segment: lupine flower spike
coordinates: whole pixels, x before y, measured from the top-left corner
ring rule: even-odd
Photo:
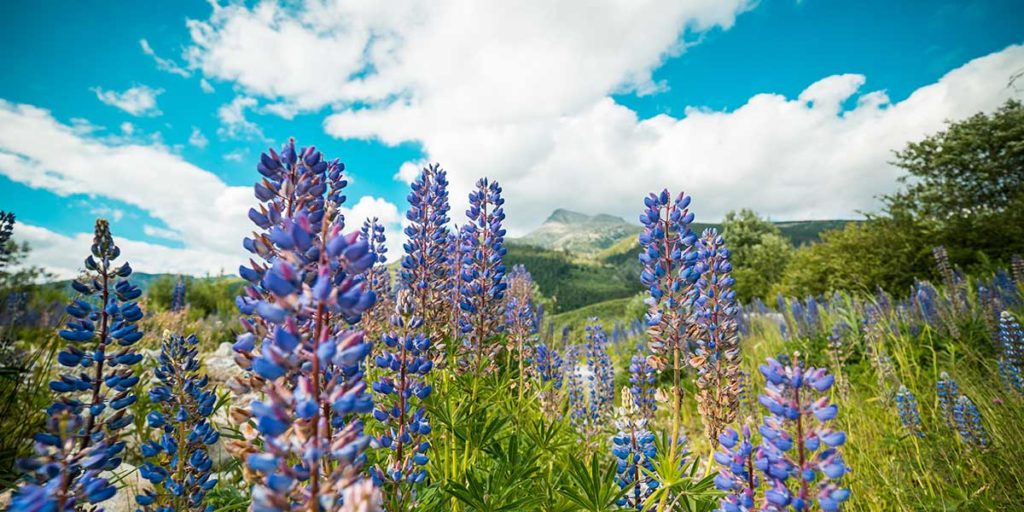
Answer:
[[[657,454],[655,443],[655,436],[647,427],[647,419],[643,417],[633,398],[632,392],[624,387],[621,392],[622,406],[618,409],[615,424],[619,432],[612,438],[612,451],[617,461],[616,480],[621,489],[628,489],[627,493],[617,501],[617,505],[643,511],[651,494],[660,486],[654,474],[655,469],[653,461]]]
[[[99,477],[100,472],[116,470],[121,464],[125,443],[119,440],[121,430],[135,420],[127,408],[138,400],[133,390],[139,379],[132,368],[143,359],[132,347],[143,335],[136,324],[144,315],[136,302],[143,292],[127,280],[133,271],[127,263],[115,267],[120,250],[114,243],[107,221],[100,219],[96,222],[91,254],[84,262],[88,275],[72,281],[72,288],[80,295],[64,309],[71,319],[58,335],[69,343],[56,357],[62,369],[58,379],[50,382],[50,389],[57,394],[56,402],[49,407],[46,431],[35,436],[37,457],[19,464],[29,476],[26,484],[17,489],[11,503],[11,511],[55,510],[81,510],[109,499],[116,493],[115,487],[104,478]]]
[[[756,455],[755,465],[765,476],[770,488],[766,490],[763,510],[781,511],[790,507],[797,511],[810,510],[813,499],[825,512],[835,512],[849,496],[849,490],[838,487],[842,477],[849,471],[839,451],[846,439],[845,433],[835,430],[829,423],[837,416],[837,405],[828,403],[828,396],[824,394],[834,384],[834,378],[822,368],[803,368],[798,353],[794,353],[791,366],[784,366],[771,357],[759,368],[766,380],[765,393],[760,396],[760,402],[769,412],[759,430],[764,440]]]
[[[644,199],[645,210],[639,219],[644,228],[638,238],[642,249],[639,258],[642,265],[641,282],[649,290],[648,311],[645,318],[648,330],[652,364],[659,369],[669,367],[672,375],[671,402],[671,423],[669,457],[675,458],[680,438],[682,397],[681,376],[685,363],[684,345],[686,325],[689,314],[690,291],[698,276],[692,273],[697,254],[691,249],[696,239],[689,226],[695,216],[688,210],[691,198],[681,192],[673,199],[666,189],[659,194],[651,194]]]
[[[214,410],[217,395],[208,387],[209,377],[198,375],[200,363],[197,357],[198,339],[193,335],[186,338],[174,335],[163,341],[155,373],[158,383],[149,390],[149,396],[155,407],[146,417],[148,425],[159,433],[156,439],[148,439],[140,446],[146,461],[139,469],[140,475],[150,481],[155,488],[135,497],[143,512],[212,511],[214,506],[205,504],[205,494],[217,484],[217,479],[211,477],[212,462],[207,447],[217,442],[220,436],[208,419]]]
[[[913,393],[905,386],[901,385],[896,393],[895,400],[899,419],[906,430],[913,435],[920,437],[924,437],[919,411],[916,399]]]
[[[179,277],[172,291],[171,304],[171,312],[180,312],[184,310],[186,306],[186,284],[184,278],[179,276]]]
[[[534,348],[535,358],[535,370],[539,380],[540,398],[541,407],[547,415],[552,416],[559,410],[559,395],[563,386],[565,369],[563,364],[563,360],[558,351],[543,344],[539,344]]]
[[[425,438],[432,431],[422,403],[431,393],[432,387],[424,381],[434,362],[427,356],[431,341],[422,333],[422,320],[414,310],[412,292],[405,288],[398,293],[397,306],[391,319],[392,331],[384,335],[381,353],[375,357],[375,365],[387,373],[373,384],[377,405],[373,412],[374,418],[383,424],[385,430],[378,441],[380,446],[389,450],[385,467],[373,467],[370,472],[376,484],[383,487],[386,510],[398,512],[408,510],[414,506],[416,498],[414,486],[423,482],[426,477],[427,450],[431,444]]]
[[[942,372],[939,379],[936,383],[936,391],[939,405],[940,413],[946,425],[951,429],[956,428],[956,421],[954,413],[954,406],[960,395],[959,388],[956,381],[949,376],[947,372]]]
[[[590,324],[586,326],[585,344],[590,413],[590,420],[594,433],[603,426],[604,421],[610,413],[613,405],[615,392],[614,375],[614,367],[611,361],[607,344],[607,338],[602,326],[596,323],[596,318],[592,318]]]
[[[229,445],[244,460],[247,478],[254,482],[252,510],[310,510],[339,511],[346,488],[359,480],[369,438],[363,431],[361,415],[370,413],[373,407],[363,379],[364,360],[371,347],[360,331],[351,327],[375,301],[375,294],[367,287],[363,275],[377,259],[365,240],[360,240],[358,231],[343,235],[344,221],[339,209],[344,200],[343,166],[336,161],[325,161],[313,147],[297,150],[292,140],[280,152],[262,155],[257,169],[265,178],[255,188],[261,207],[250,211],[250,218],[265,232],[245,241],[244,246],[266,262],[240,268],[241,276],[251,283],[238,300],[244,331],[235,341],[236,360],[250,375],[233,383],[234,389],[242,391],[258,386],[266,399],[252,402],[247,410],[232,409],[232,418],[252,418],[262,442],[255,442],[256,433]]]
[[[373,307],[364,314],[360,322],[366,336],[370,339],[379,339],[382,334],[388,330],[390,318],[394,311],[390,273],[387,267],[387,253],[385,229],[378,218],[365,219],[360,231],[360,239],[366,242],[370,252],[376,255],[374,263],[366,273],[365,278],[368,289],[372,291],[376,297],[376,301]]]
[[[527,365],[531,357],[530,350],[534,342],[538,331],[537,312],[533,299],[534,282],[528,271],[521,265],[515,265],[507,277],[508,291],[508,298],[505,310],[507,352],[514,360],[518,373],[519,378],[517,386],[520,401],[525,390]]]
[[[629,367],[629,374],[630,389],[633,401],[636,405],[639,415],[649,421],[653,421],[657,409],[656,394],[657,371],[648,363],[647,358],[642,355],[633,355]]]
[[[689,363],[697,372],[696,378],[698,410],[703,418],[705,434],[712,444],[717,443],[719,435],[736,417],[739,391],[740,354],[736,320],[737,309],[729,259],[730,254],[722,237],[713,229],[707,229],[697,242],[696,252],[697,256],[694,273],[699,275],[694,291]]]
[[[409,222],[404,231],[407,237],[403,247],[405,252],[399,273],[402,283],[412,291],[413,308],[423,318],[425,335],[433,341],[455,336],[452,324],[446,320],[446,293],[449,289],[450,280],[447,275],[451,263],[456,263],[457,259],[452,251],[447,225],[449,221],[448,183],[445,170],[435,163],[423,169],[411,186],[411,191],[408,197],[409,209],[405,216]]]
[[[756,491],[760,485],[760,477],[754,472],[754,446],[749,425],[744,425],[741,431],[742,435],[731,428],[727,428],[719,435],[718,444],[719,448],[714,455],[714,460],[722,466],[714,480],[716,488],[727,493],[720,501],[720,512],[743,512],[753,510],[755,505]]]
[[[502,226],[505,216],[503,208],[504,200],[501,196],[502,189],[499,185],[484,178],[478,181],[475,190],[468,195],[470,205],[466,212],[467,222],[461,231],[463,256],[461,276],[461,307],[460,332],[463,338],[464,362],[473,373],[486,363],[489,369],[493,363],[491,357],[497,348],[491,337],[503,331],[504,327],[502,312],[506,287],[505,277],[506,269],[502,261],[507,250],[504,246],[505,230]]]
[[[961,440],[971,448],[979,450],[984,450],[988,448],[990,443],[989,437],[982,421],[981,415],[973,401],[965,395],[961,394],[953,405],[953,414],[957,430],[959,432]]]

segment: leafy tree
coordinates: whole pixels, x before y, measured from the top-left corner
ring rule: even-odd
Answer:
[[[949,123],[946,129],[909,144],[895,154],[894,165],[908,172],[899,180],[906,185],[903,191],[883,197],[886,213],[893,218],[909,218],[922,225],[928,243],[946,245],[954,262],[968,267],[988,259],[1007,262],[1011,254],[1024,250],[1024,103],[1012,99],[991,114],[980,113],[963,120]]]
[[[778,227],[766,220],[761,218],[753,211],[749,209],[727,212],[722,224],[723,234],[732,253],[731,260],[733,264],[737,296],[741,302],[748,302],[755,297],[766,297],[774,285],[779,282],[787,265],[792,257],[794,250],[788,239],[784,237]]]

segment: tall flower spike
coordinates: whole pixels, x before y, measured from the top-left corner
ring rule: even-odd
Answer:
[[[939,379],[936,383],[936,391],[941,415],[948,428],[956,428],[956,422],[954,414],[954,406],[956,401],[960,394],[959,388],[956,381],[949,376],[947,372],[942,372]]]
[[[211,477],[212,462],[207,447],[217,442],[220,435],[209,420],[217,400],[214,391],[208,388],[209,380],[206,375],[199,376],[200,361],[197,357],[198,340],[193,334],[186,338],[174,335],[162,342],[157,366],[154,371],[158,383],[149,390],[149,397],[154,406],[146,418],[148,425],[158,433],[156,440],[148,436],[140,448],[146,461],[139,469],[140,475],[150,481],[155,489],[136,496],[136,501],[144,512],[187,511],[212,511],[214,506],[205,504],[205,494],[217,484],[217,479]]]
[[[522,265],[515,265],[507,277],[508,289],[508,299],[506,304],[505,313],[506,351],[514,358],[518,374],[518,386],[519,399],[522,400],[526,384],[526,374],[528,362],[531,358],[530,351],[536,338],[538,327],[533,297],[534,283],[530,274]]]
[[[179,276],[179,277],[172,291],[171,304],[171,312],[180,312],[184,310],[186,306],[186,284],[183,277]]]
[[[956,400],[953,406],[953,413],[957,429],[963,442],[973,449],[984,450],[988,448],[990,441],[986,430],[982,421],[981,415],[974,403],[970,398],[965,395],[961,394]]]
[[[864,323],[864,338],[870,362],[876,374],[882,399],[887,401],[891,399],[894,385],[898,381],[892,361],[885,348],[885,332],[880,320],[880,310],[872,305],[867,305]]]
[[[949,310],[946,316],[947,327],[952,337],[959,338],[959,328],[956,321],[956,315],[960,313],[964,308],[960,283],[950,261],[949,255],[945,247],[940,245],[933,248],[933,255],[936,262],[936,267],[943,280]]]
[[[656,397],[657,370],[647,362],[647,358],[642,355],[634,355],[631,359],[629,367],[629,380],[632,399],[636,405],[639,415],[648,421],[653,421],[657,410]]]
[[[449,220],[448,184],[446,171],[436,164],[425,167],[411,185],[411,191],[408,196],[409,208],[406,217],[409,223],[405,230],[407,240],[404,245],[405,256],[403,257],[399,274],[403,284],[412,291],[413,308],[424,318],[424,333],[431,339],[438,340],[456,335],[452,325],[446,321],[447,275],[450,264],[456,261],[455,254],[450,251],[449,232],[447,226]]]
[[[411,290],[404,289],[398,292],[397,306],[391,320],[393,330],[382,337],[384,346],[375,358],[375,364],[385,372],[373,385],[377,406],[373,413],[375,419],[383,424],[385,430],[379,440],[379,445],[390,450],[385,466],[372,468],[371,473],[376,484],[383,487],[386,509],[392,511],[405,511],[414,506],[416,499],[414,486],[423,482],[426,477],[427,451],[430,445],[425,436],[432,431],[422,402],[431,394],[432,388],[425,380],[434,364],[427,354],[430,348],[430,340],[422,331],[422,318],[415,314]]]
[[[690,249],[696,238],[689,226],[695,216],[688,210],[691,198],[681,192],[673,199],[666,189],[659,194],[651,194],[644,199],[645,209],[639,220],[644,227],[638,238],[642,249],[638,259],[642,265],[641,282],[649,290],[648,309],[645,319],[647,324],[653,363],[657,369],[669,367],[672,375],[671,406],[670,457],[675,458],[680,437],[682,398],[681,375],[684,369],[685,331],[689,311],[690,291],[697,277],[692,271],[696,253]]]
[[[502,226],[505,216],[503,208],[504,200],[501,196],[502,188],[496,183],[483,178],[476,183],[476,189],[469,194],[469,207],[466,212],[467,222],[461,230],[463,258],[461,277],[461,309],[460,330],[463,340],[464,361],[474,373],[485,363],[489,368],[493,363],[492,356],[497,347],[491,338],[504,330],[502,310],[507,285],[505,281],[506,268],[502,261],[507,250],[504,246],[505,230]]]
[[[1005,388],[1010,391],[1020,394],[1024,393],[1024,335],[1019,324],[1014,316],[1007,311],[1002,311],[999,318],[998,339],[1001,356],[998,362],[999,373]]]
[[[72,282],[72,288],[80,295],[64,308],[70,319],[58,335],[69,344],[56,356],[61,369],[58,379],[50,382],[49,387],[58,397],[48,411],[47,432],[35,435],[37,458],[22,462],[23,469],[31,475],[27,484],[17,489],[10,510],[77,510],[112,497],[117,490],[98,474],[103,471],[113,471],[120,466],[125,443],[119,440],[121,430],[135,420],[127,408],[138,400],[133,390],[139,379],[132,368],[143,359],[132,347],[144,336],[135,324],[144,316],[136,301],[143,292],[128,281],[133,269],[126,263],[114,266],[121,251],[114,243],[106,220],[98,219],[91,254],[85,261],[86,275]]]
[[[387,267],[387,252],[385,230],[384,225],[380,223],[377,217],[365,220],[360,230],[360,239],[366,242],[370,252],[376,255],[375,261],[366,273],[365,278],[368,289],[373,291],[376,297],[376,304],[364,314],[360,322],[366,336],[370,339],[379,339],[388,329],[390,325],[390,318],[394,311],[394,306],[390,273]]]
[[[716,488],[727,493],[720,501],[720,512],[744,512],[754,510],[754,503],[756,491],[760,485],[760,478],[754,471],[754,447],[749,424],[742,427],[742,435],[731,428],[727,428],[719,435],[718,448],[714,455],[714,460],[722,467],[714,479]]]
[[[256,197],[263,202],[259,210],[250,210],[250,217],[264,232],[244,241],[244,246],[264,261],[240,269],[243,278],[251,283],[238,300],[244,331],[235,342],[236,360],[250,375],[231,384],[237,392],[259,387],[266,399],[250,403],[248,410],[232,409],[232,418],[251,418],[262,437],[260,445],[252,441],[232,443],[233,451],[243,457],[247,477],[254,481],[253,510],[283,510],[338,511],[346,488],[359,479],[369,437],[364,434],[361,416],[372,411],[372,402],[363,379],[364,360],[371,346],[360,331],[351,327],[375,303],[375,294],[365,285],[364,274],[378,258],[356,231],[343,235],[344,219],[339,209],[345,198],[342,191],[346,184],[341,163],[326,160],[312,147],[297,150],[292,140],[278,153],[263,154],[257,169],[265,178],[255,186]]]
[[[1011,270],[1014,282],[1020,294],[1024,295],[1024,257],[1018,254],[1011,255]]]
[[[585,344],[589,401],[589,431],[594,434],[602,428],[611,411],[615,396],[614,369],[608,350],[607,338],[602,326],[596,322],[596,318],[592,318],[586,328]]]
[[[898,415],[901,422],[908,432],[919,437],[924,437],[919,411],[916,399],[913,393],[905,386],[901,385],[896,394],[895,399]]]
[[[622,405],[618,409],[615,425],[619,432],[612,438],[612,452],[617,461],[615,482],[623,489],[628,489],[625,495],[616,502],[618,506],[631,508],[639,511],[644,510],[649,498],[659,486],[659,481],[655,477],[655,467],[653,462],[657,454],[655,443],[655,436],[647,427],[647,420],[641,414],[639,409],[633,400],[631,391],[624,387],[621,391]]]
[[[786,510],[788,506],[797,511],[809,510],[813,499],[825,512],[835,512],[849,496],[849,490],[840,488],[839,483],[843,475],[849,471],[839,451],[846,438],[845,433],[835,430],[830,424],[839,411],[835,404],[829,404],[825,392],[834,384],[834,378],[822,368],[803,368],[798,354],[794,353],[791,366],[784,366],[771,357],[759,368],[766,380],[765,393],[759,397],[760,402],[769,412],[759,430],[764,440],[756,455],[755,465],[765,476],[772,487],[765,492],[765,510]]]
[[[740,352],[736,320],[738,309],[735,302],[734,280],[731,276],[730,252],[726,247],[722,236],[713,229],[707,229],[696,243],[697,258],[694,273],[700,276],[696,283],[693,305],[689,363],[697,372],[696,378],[698,410],[703,418],[705,435],[712,444],[717,444],[720,432],[736,418],[739,390]]]
[[[563,364],[563,360],[558,351],[543,344],[539,344],[534,348],[535,358],[535,368],[539,383],[541,407],[547,416],[554,416],[559,409],[559,394],[562,388],[565,370]]]

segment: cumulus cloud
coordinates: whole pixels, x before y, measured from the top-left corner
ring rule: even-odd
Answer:
[[[189,144],[200,149],[204,149],[208,144],[209,141],[198,127],[193,126],[190,136],[188,140]]]
[[[237,96],[229,103],[221,106],[218,110],[218,117],[221,122],[221,128],[217,131],[222,137],[233,138],[251,138],[265,139],[263,133],[257,124],[246,118],[246,110],[257,106],[258,102],[254,98],[243,96]]]
[[[142,231],[148,236],[181,242],[177,248],[144,241],[119,239],[124,253],[138,270],[148,272],[176,272],[194,274],[219,273],[223,268],[232,273],[247,256],[241,248],[241,238],[254,229],[245,214],[256,203],[250,186],[229,186],[214,174],[190,163],[161,144],[146,145],[131,143],[116,144],[59,122],[46,110],[33,106],[0,100],[0,174],[14,181],[63,196],[81,194],[118,201],[139,208],[162,223],[163,227],[145,225]],[[18,224],[16,238],[30,242],[34,249],[32,262],[65,277],[78,271],[91,239],[92,222],[84,222],[80,233],[69,235],[59,234],[40,227]],[[348,213],[355,217],[375,215],[393,224],[397,216],[397,207],[380,199],[353,197],[354,205]],[[120,210],[105,208],[94,211],[119,219]]]
[[[156,104],[156,97],[163,93],[163,89],[157,89],[144,85],[137,85],[121,92],[113,91],[108,91],[96,86],[92,89],[96,94],[96,98],[106,104],[120,109],[134,116],[160,116],[160,110]]]

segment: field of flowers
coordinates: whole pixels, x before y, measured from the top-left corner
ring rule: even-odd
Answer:
[[[214,328],[191,319],[185,280],[174,287],[170,311],[147,315],[147,301],[105,220],[96,220],[94,242],[52,333],[6,348],[3,356],[20,362],[5,417],[20,418],[4,433],[4,457],[18,461],[7,497],[9,511],[113,510],[172,511],[471,511],[1020,510],[1024,494],[1020,462],[1024,456],[1024,338],[1018,320],[1024,301],[1024,261],[1016,257],[1010,270],[970,277],[951,264],[944,247],[933,250],[941,283],[917,282],[905,296],[853,291],[740,305],[735,297],[728,240],[713,229],[694,233],[690,196],[662,191],[637,201],[647,313],[642,321],[593,317],[584,329],[568,329],[547,320],[528,269],[505,266],[503,189],[485,177],[477,182],[464,216],[450,213],[446,172],[436,164],[423,169],[410,188],[404,251],[389,268],[384,227],[374,219],[345,219],[340,213],[347,185],[344,164],[290,142],[261,156],[254,193],[261,204],[248,212],[255,230],[237,235],[251,259],[239,268],[238,323]],[[16,226],[9,214],[2,219],[4,243]]]

